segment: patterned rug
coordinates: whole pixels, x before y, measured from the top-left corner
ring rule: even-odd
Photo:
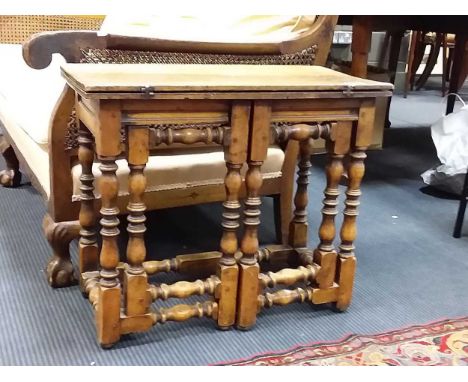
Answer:
[[[431,365],[444,366],[468,366],[468,317],[451,319],[419,326],[415,326],[375,335],[351,335],[340,341],[331,343],[317,343],[299,346],[282,352],[257,355],[247,359],[223,363],[217,365],[260,366],[285,366],[289,365],[304,366],[323,366],[327,365],[344,366],[376,366],[380,365],[395,366],[427,366]]]

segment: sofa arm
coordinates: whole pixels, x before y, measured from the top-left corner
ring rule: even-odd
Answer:
[[[107,45],[105,39],[98,35],[96,31],[60,31],[58,32],[42,32],[31,36],[23,45],[23,57],[26,63],[31,67],[35,69],[45,69],[51,62],[52,58],[52,54],[57,53],[61,54],[69,63],[76,63],[80,61],[81,55],[81,49],[86,48],[103,48]]]
[[[82,49],[111,49],[137,51],[179,52],[192,53],[209,53],[214,54],[218,53],[241,54],[282,54],[281,44],[275,43],[221,43],[190,41],[180,41],[151,38],[114,35],[100,35],[94,31],[61,31],[59,32],[43,32],[34,35],[23,44],[23,58],[30,67],[37,69],[46,68],[51,62],[52,54],[59,53],[70,63],[80,62]]]
[[[193,53],[253,55],[289,54],[299,52],[314,45],[318,47],[318,52],[315,65],[324,65],[329,51],[333,35],[333,31],[337,21],[337,16],[319,16],[309,32],[298,38],[277,43],[249,43],[182,41],[140,37],[113,35],[100,35],[95,31],[71,31],[45,32],[33,35],[23,46],[23,57],[28,65],[36,69],[43,69],[50,64],[53,53],[59,53],[69,62],[74,63],[79,62],[82,56],[81,49],[110,49],[140,51],[157,51],[162,52]]]

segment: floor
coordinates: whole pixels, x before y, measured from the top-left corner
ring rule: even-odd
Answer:
[[[468,314],[468,221],[464,227],[461,240],[451,236],[458,203],[453,197],[433,191],[422,183],[420,174],[438,162],[426,120],[412,120],[413,115],[427,115],[427,103],[417,101],[421,94],[412,94],[405,100],[395,97],[392,109],[392,121],[396,123],[395,115],[407,125],[385,130],[384,150],[369,153],[358,222],[357,256],[358,264],[353,302],[346,313],[336,313],[327,306],[314,307],[307,304],[298,304],[266,310],[260,314],[256,327],[247,332],[216,330],[211,319],[193,319],[184,323],[170,323],[155,327],[149,332],[126,336],[112,350],[103,350],[96,344],[93,316],[89,303],[81,296],[78,287],[55,290],[48,287],[43,274],[50,248],[42,235],[41,221],[46,209],[40,196],[27,182],[16,190],[0,188],[0,365],[203,365],[247,357],[256,353],[278,350],[309,342],[336,340],[350,333],[369,334]],[[153,212],[149,214],[150,229],[147,234],[149,254],[162,257],[217,248],[220,231],[220,204],[208,205]],[[310,245],[315,246],[324,186],[324,156],[315,156],[310,187],[310,207],[309,211]],[[260,240],[266,244],[274,240],[272,208],[271,200],[264,199]],[[429,94],[432,106],[441,100],[436,94]],[[76,244],[72,250],[76,257]]]

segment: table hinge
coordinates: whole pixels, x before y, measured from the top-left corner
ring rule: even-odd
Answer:
[[[140,88],[141,92],[145,94],[147,96],[153,96],[155,93],[153,87],[149,86],[145,86]]]
[[[343,91],[343,95],[348,97],[351,96],[352,96],[353,92],[353,87],[351,86],[346,86],[346,87]]]

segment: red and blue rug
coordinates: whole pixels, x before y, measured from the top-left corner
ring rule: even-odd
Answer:
[[[316,343],[298,346],[285,351],[257,355],[247,359],[228,362],[217,365],[260,366],[285,366],[289,365],[302,366],[323,366],[327,365],[344,366],[418,366],[457,366],[468,365],[468,317],[455,319],[450,319],[424,325],[415,326],[375,335],[351,335],[342,340],[331,343]]]

